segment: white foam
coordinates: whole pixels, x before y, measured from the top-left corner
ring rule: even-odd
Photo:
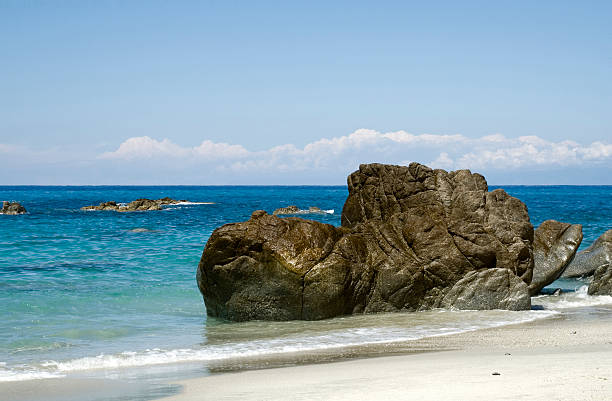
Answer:
[[[532,304],[541,306],[547,309],[562,309],[593,306],[612,304],[612,296],[596,295],[588,295],[588,286],[585,285],[579,288],[574,292],[566,292],[557,296],[553,295],[541,295],[532,298]]]
[[[15,381],[62,377],[72,372],[106,369],[129,368],[189,362],[208,362],[250,358],[268,355],[275,355],[310,352],[380,344],[389,344],[446,335],[527,322],[550,317],[560,312],[551,310],[529,311],[487,311],[483,312],[442,310],[426,312],[449,317],[451,321],[445,318],[438,323],[426,322],[421,325],[408,327],[403,326],[401,317],[389,325],[383,326],[339,328],[322,332],[293,334],[274,338],[206,345],[200,348],[190,348],[168,349],[155,348],[137,352],[129,351],[116,354],[103,354],[64,361],[49,360],[36,365],[21,365],[8,368],[6,364],[0,363],[0,381]],[[404,317],[411,321],[411,315],[407,314]]]
[[[186,348],[167,350],[156,348],[138,352],[127,352],[111,355],[102,354],[94,357],[86,357],[62,362],[54,361],[46,361],[41,365],[46,369],[54,372],[63,373],[86,370],[134,367],[186,362],[207,362],[300,352],[307,352],[379,344],[388,344],[416,340],[428,337],[442,336],[481,329],[521,323],[549,317],[559,313],[554,311],[526,311],[522,312],[508,312],[507,320],[483,319],[476,324],[464,323],[412,327],[365,327],[335,330],[324,334],[307,336],[302,335],[207,346],[199,349]]]
[[[196,202],[184,201],[180,201],[182,202],[173,203],[168,205],[168,206],[172,206],[177,205],[177,206],[184,205],[211,205],[216,203],[214,202]]]
[[[28,367],[9,369],[6,368],[6,363],[0,361],[0,382],[5,382],[20,381],[40,379],[54,378],[63,377],[64,375],[57,372],[51,372]]]

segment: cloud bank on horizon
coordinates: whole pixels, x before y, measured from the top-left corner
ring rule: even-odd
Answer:
[[[94,180],[93,184],[343,184],[347,175],[362,163],[376,162],[405,165],[415,161],[437,168],[452,170],[465,168],[482,173],[493,183],[545,184],[594,183],[587,177],[582,181],[579,174],[573,177],[569,172],[602,170],[606,173],[595,179],[597,183],[607,176],[607,184],[612,183],[609,173],[612,169],[612,144],[598,141],[586,145],[570,140],[554,142],[535,136],[523,136],[512,138],[497,134],[474,138],[462,135],[412,134],[404,131],[382,132],[369,129],[359,129],[350,134],[331,138],[323,138],[300,147],[290,144],[284,144],[261,150],[250,150],[239,144],[220,143],[207,140],[196,146],[182,146],[167,139],[157,139],[146,136],[132,137],[124,141],[115,150],[96,154],[88,160],[62,155],[63,164],[69,168],[62,179],[58,176],[57,184],[85,183],[82,178],[75,177],[74,167]],[[60,161],[59,152],[32,152],[7,144],[0,144],[0,153],[23,159],[34,158],[30,162],[46,169]]]

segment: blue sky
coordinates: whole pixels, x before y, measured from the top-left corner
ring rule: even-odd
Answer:
[[[547,1],[526,2],[301,2],[37,1],[3,0],[0,6],[0,184],[344,184],[346,175],[365,162],[408,163],[412,160],[447,169],[467,168],[484,173],[492,184],[612,184],[612,3]]]

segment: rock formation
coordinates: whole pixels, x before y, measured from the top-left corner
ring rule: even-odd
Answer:
[[[572,260],[583,238],[582,229],[582,225],[574,225],[553,220],[546,220],[535,231],[533,247],[534,261],[533,277],[529,289],[530,295],[535,295],[543,288],[558,279],[568,265]]]
[[[607,231],[596,240],[593,244],[583,251],[577,253],[574,259],[567,267],[561,276],[567,278],[587,276],[593,275],[598,268],[609,264],[612,260],[612,229]]]
[[[17,202],[13,202],[3,201],[2,203],[2,207],[0,210],[0,214],[11,215],[15,215],[24,214],[27,212],[25,208],[20,204]]]
[[[86,206],[81,208],[81,210],[112,211],[122,212],[145,211],[150,211],[161,210],[163,205],[171,205],[186,201],[182,200],[175,200],[168,197],[155,200],[143,198],[135,200],[127,204],[119,204],[114,201],[103,202],[96,206]]]
[[[215,230],[206,245],[198,269],[197,279],[209,315],[232,320],[266,319],[270,320],[321,319],[345,314],[419,310],[440,307],[471,309],[527,309],[531,306],[528,290],[533,271],[533,229],[524,204],[499,189],[489,192],[484,177],[466,170],[448,172],[413,163],[409,167],[375,164],[363,165],[348,177],[349,194],[342,212],[342,227],[337,227],[295,217],[281,218],[257,210],[247,222],[229,224]]]

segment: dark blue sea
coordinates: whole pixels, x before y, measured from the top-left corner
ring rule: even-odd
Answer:
[[[263,209],[271,212],[278,207],[296,205],[304,209],[316,205],[327,212],[302,216],[335,225],[340,225],[340,215],[347,193],[347,187],[251,186],[214,187],[164,186],[52,187],[2,186],[0,190],[0,200],[20,201],[27,209],[28,214],[17,216],[0,215],[0,382],[57,377],[114,377],[146,379],[181,377],[187,372],[202,374],[251,365],[249,361],[285,355],[288,361],[313,351],[342,354],[344,348],[357,355],[360,347],[408,342],[415,339],[547,318],[555,315],[611,303],[612,297],[588,297],[584,281],[568,280],[552,284],[571,290],[560,297],[540,296],[533,299],[535,310],[519,312],[497,311],[436,311],[344,317],[316,322],[264,322],[230,323],[207,318],[203,301],[196,284],[195,273],[204,245],[214,229],[226,223],[247,220],[253,210]],[[583,224],[582,250],[612,226],[612,186],[507,186],[505,190],[526,203],[534,226],[547,219]],[[80,207],[110,200],[125,202],[144,197],[157,199],[166,196],[190,201],[158,211],[128,213],[83,211]]]

